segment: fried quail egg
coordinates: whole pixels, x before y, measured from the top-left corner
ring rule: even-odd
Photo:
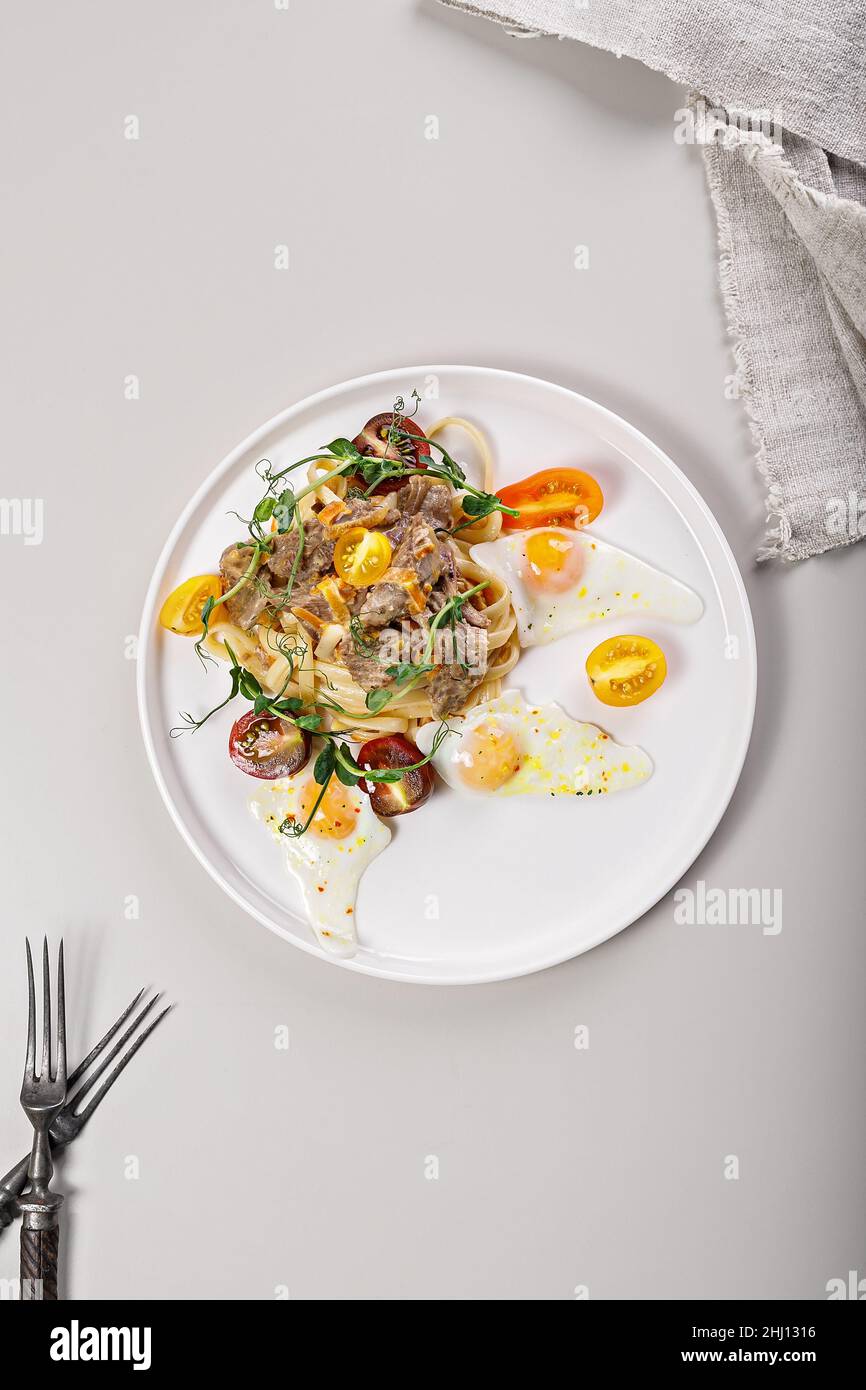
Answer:
[[[287,868],[300,884],[307,912],[320,945],[330,953],[348,957],[356,950],[355,909],[358,884],[365,869],[391,841],[391,830],[373,813],[368,797],[358,789],[346,787],[333,776],[306,832],[298,837],[280,832],[280,825],[288,818],[296,824],[305,825],[322,789],[314,780],[312,762],[293,778],[273,781],[249,800],[252,813],[269,829],[284,850]]]
[[[620,745],[595,725],[574,720],[555,704],[529,705],[518,691],[509,691],[472,709],[466,716],[448,718],[449,731],[431,758],[436,771],[450,787],[464,792],[506,796],[529,795],[604,795],[638,785],[652,775],[653,763],[641,748]],[[430,752],[439,726],[432,722],[419,729],[415,742],[425,755]]]
[[[521,647],[540,646],[594,622],[635,613],[679,623],[695,623],[703,613],[703,601],[692,589],[637,558],[583,531],[558,528],[543,528],[500,535],[496,540],[471,547],[472,560],[504,581],[509,588],[517,620]]]

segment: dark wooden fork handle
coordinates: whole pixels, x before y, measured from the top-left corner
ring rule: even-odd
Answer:
[[[21,1230],[20,1261],[21,1301],[57,1301],[59,1226],[55,1217],[53,1225],[34,1229],[26,1223],[29,1214],[25,1214]]]

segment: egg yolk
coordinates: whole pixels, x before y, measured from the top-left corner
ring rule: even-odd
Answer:
[[[515,735],[500,724],[489,720],[482,722],[464,736],[458,757],[462,781],[473,790],[484,791],[495,791],[509,781],[520,768],[520,748]]]
[[[351,834],[357,824],[357,811],[349,790],[336,777],[332,777],[309,827],[309,832],[324,839],[341,840]],[[299,798],[299,813],[302,823],[306,823],[321,792],[321,786],[311,779],[304,787]]]
[[[524,551],[528,565],[528,573],[524,576],[531,587],[543,592],[564,592],[574,587],[581,575],[583,568],[583,555],[579,540],[555,531],[539,530],[528,535]]]

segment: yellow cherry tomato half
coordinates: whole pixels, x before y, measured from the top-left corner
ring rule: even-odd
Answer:
[[[160,611],[159,620],[162,626],[180,635],[198,635],[202,630],[202,611],[208,598],[218,599],[222,593],[222,585],[219,575],[204,575],[190,578],[175,589],[165,601]]]
[[[664,682],[666,675],[666,662],[664,654],[658,645],[649,638],[633,635],[621,635],[603,641],[591,652],[586,662],[586,670],[594,693],[601,702],[609,706],[626,707],[638,704],[650,697]]]
[[[389,538],[382,532],[369,530],[361,526],[347,528],[336,544],[334,555],[334,566],[340,578],[358,588],[367,586],[379,580],[389,568],[392,555],[392,547]]]

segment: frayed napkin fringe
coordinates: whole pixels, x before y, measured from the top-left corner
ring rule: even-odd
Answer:
[[[735,269],[729,211],[725,202],[717,165],[722,153],[716,144],[703,147],[704,161],[708,185],[716,217],[719,254],[719,279],[736,370],[737,395],[743,402],[755,451],[755,464],[766,486],[767,529],[764,540],[757,553],[758,561],[795,558],[790,546],[792,530],[768,456],[767,444],[755,391],[753,371],[748,349],[748,341],[743,329],[739,289]]]

